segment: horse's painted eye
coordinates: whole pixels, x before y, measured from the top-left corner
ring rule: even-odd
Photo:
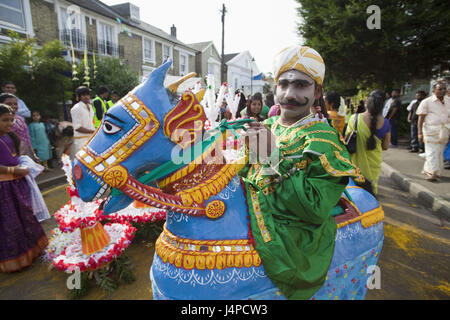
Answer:
[[[103,126],[103,131],[107,134],[114,134],[120,131],[121,129],[122,128],[114,124],[107,120],[105,120]]]

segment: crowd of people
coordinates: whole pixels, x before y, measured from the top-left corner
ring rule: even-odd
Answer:
[[[48,161],[56,156],[59,160],[63,152],[74,154],[101,123],[104,114],[120,97],[115,91],[111,95],[111,100],[107,100],[109,92],[107,88],[103,86],[99,88],[97,96],[91,101],[90,90],[85,87],[78,88],[76,94],[78,103],[71,108],[72,122],[65,121],[59,122],[43,122],[39,110],[30,110],[24,102],[17,95],[17,91],[14,83],[6,80],[1,87],[0,102],[0,233],[0,272],[14,272],[31,265],[34,259],[41,254],[48,244],[48,240],[40,222],[49,219],[50,215],[35,179],[42,171],[51,171]]]
[[[261,212],[275,236],[271,239],[261,238],[254,232],[259,254],[270,277],[283,292],[292,298],[307,298],[323,281],[332,257],[336,224],[330,214],[347,186],[350,177],[357,181],[367,181],[362,186],[374,195],[378,194],[378,181],[381,169],[382,151],[398,145],[398,130],[402,106],[399,89],[394,89],[388,100],[384,91],[374,90],[354,107],[336,92],[323,90],[325,66],[319,54],[311,48],[292,45],[275,58],[275,91],[264,95],[259,92],[247,97],[242,92],[236,117],[257,120],[247,125],[268,135],[268,151],[279,148],[286,154],[273,170],[281,177],[264,184],[258,172],[241,172],[249,192],[256,192],[262,208],[271,208]],[[0,97],[0,232],[0,272],[13,272],[29,266],[49,242],[40,224],[42,215],[38,215],[32,205],[33,188],[26,178],[31,169],[21,165],[21,154],[48,169],[47,161],[52,158],[51,143],[38,111],[31,112],[23,101],[17,97],[14,84],[8,81],[3,85]],[[443,152],[449,139],[450,95],[445,82],[437,81],[433,86],[432,96],[426,98],[426,92],[419,91],[407,109],[411,132],[411,152],[423,152],[425,156],[423,172],[427,180],[436,182],[444,166]],[[73,143],[65,148],[73,157],[99,126],[106,112],[120,98],[115,92],[111,92],[111,100],[108,100],[109,90],[102,85],[93,99],[89,88],[83,86],[76,89],[76,104],[70,109],[73,131]],[[218,120],[233,118],[224,100]],[[344,146],[356,135],[355,150],[350,154]],[[282,275],[278,274],[280,266],[272,261],[279,261],[287,271]],[[28,126],[24,118],[31,118]],[[332,168],[340,168],[339,174]],[[309,260],[321,263],[310,264]],[[303,270],[297,269],[308,264]],[[291,258],[288,262],[283,256]]]
[[[401,121],[400,114],[404,112],[400,98],[401,89],[395,89],[390,92],[375,90],[364,100],[360,100],[355,107],[349,99],[345,99],[336,92],[330,91],[324,93],[322,99],[318,99],[317,103],[321,106],[321,111],[326,117],[330,125],[336,129],[342,136],[346,142],[351,133],[357,129],[357,151],[351,155],[352,160],[359,168],[371,186],[367,188],[376,195],[379,176],[381,171],[382,151],[398,147],[398,129]],[[444,151],[450,149],[448,125],[450,127],[450,86],[447,90],[446,81],[436,81],[432,87],[432,95],[427,98],[426,91],[418,90],[415,97],[405,109],[408,113],[407,120],[410,125],[410,152],[417,153],[426,159],[422,173],[427,181],[437,181],[443,169],[450,169],[450,159],[444,157]],[[242,93],[236,118],[251,118],[260,122],[272,117],[280,115],[280,104],[275,102],[273,93],[269,92],[264,95],[258,92],[246,98]],[[231,119],[231,114],[224,99],[221,109],[221,118]],[[358,117],[359,127],[355,127],[355,121]],[[317,112],[313,108],[311,112]],[[424,146],[428,144],[428,150]]]

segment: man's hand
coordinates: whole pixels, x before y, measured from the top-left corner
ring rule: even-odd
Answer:
[[[266,161],[269,157],[275,148],[276,144],[275,138],[271,132],[263,123],[259,122],[254,122],[246,124],[247,130],[245,136],[245,141],[246,145],[249,150],[250,154],[256,153],[258,159],[260,163]]]

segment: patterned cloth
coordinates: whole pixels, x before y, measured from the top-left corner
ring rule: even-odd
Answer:
[[[23,117],[17,114],[15,116],[13,130],[16,133],[20,139],[22,141],[30,147],[32,148],[32,147],[29,130],[27,125]]]
[[[323,59],[317,51],[307,46],[293,45],[295,46],[288,47],[282,50],[275,58],[273,68],[273,74],[277,83],[280,75],[287,71],[292,69],[297,70],[306,74],[313,78],[320,86],[323,82],[325,73],[325,65]]]
[[[33,259],[37,257],[47,245],[48,241],[44,231],[34,215],[31,203],[30,190],[25,178],[21,178],[13,180],[0,182],[0,272],[10,272],[17,271],[32,264]],[[10,150],[14,150],[13,141],[6,135],[0,137],[7,145],[0,143],[0,165],[15,166],[19,164],[18,157],[11,154]]]

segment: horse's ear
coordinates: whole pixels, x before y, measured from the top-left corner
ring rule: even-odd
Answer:
[[[168,70],[172,64],[172,60],[169,58],[160,66],[151,72],[151,73],[148,78],[148,79],[144,82],[143,87],[145,91],[145,88],[150,88],[159,87],[164,88],[164,81]]]
[[[191,78],[196,76],[197,74],[194,72],[192,72],[182,77],[178,80],[172,83],[167,88],[175,94],[177,94],[178,86],[187,80]]]

